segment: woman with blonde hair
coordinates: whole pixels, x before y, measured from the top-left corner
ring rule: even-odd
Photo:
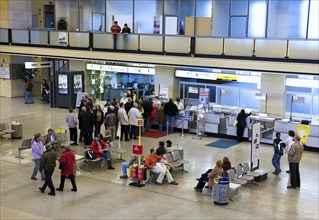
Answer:
[[[202,191],[207,181],[208,183],[208,187],[212,187],[214,184],[214,179],[218,177],[219,176],[221,176],[224,171],[222,165],[223,167],[223,163],[222,160],[218,160],[216,163],[216,165],[213,169],[209,170],[205,174],[207,173],[207,175],[202,175],[202,177],[197,179],[198,181],[198,183],[196,187],[194,187],[195,190],[199,192],[203,192]]]

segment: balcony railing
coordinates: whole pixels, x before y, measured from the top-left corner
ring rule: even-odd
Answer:
[[[319,59],[319,40],[313,40],[275,39],[233,38],[201,37],[174,35],[125,34],[119,34],[115,36],[111,33],[93,32],[70,32],[49,30],[5,29],[0,29],[0,43],[10,45],[51,47],[68,49],[97,50],[118,52],[141,53],[162,54],[184,56],[224,58],[248,59],[285,61],[318,63]]]

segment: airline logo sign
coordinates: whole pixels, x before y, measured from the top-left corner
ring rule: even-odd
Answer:
[[[139,155],[143,154],[143,146],[141,145],[135,145],[135,143],[132,147],[133,151],[133,154]]]

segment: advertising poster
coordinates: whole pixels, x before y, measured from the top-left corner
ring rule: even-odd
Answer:
[[[5,79],[10,79],[10,64],[5,64],[1,63],[0,66],[0,78]]]
[[[301,142],[302,144],[306,144],[307,143],[307,139],[310,132],[310,127],[309,125],[299,124],[298,125],[297,129],[297,133],[300,137],[301,138]]]
[[[168,86],[164,84],[159,84],[159,100],[162,101],[167,102],[168,100]]]
[[[80,91],[82,91],[82,75],[80,74],[76,75],[74,75],[74,94],[76,94]]]
[[[58,90],[60,94],[68,94],[68,80],[67,75],[61,74],[58,77]]]
[[[85,95],[87,93],[79,91],[77,94],[76,101],[76,106],[77,108],[80,107],[81,101]]]
[[[204,107],[208,107],[209,103],[209,89],[207,88],[200,88],[199,101],[199,105],[203,105]]]
[[[251,146],[251,162],[252,164],[256,164],[259,160],[260,156],[260,123],[254,123],[252,126]]]

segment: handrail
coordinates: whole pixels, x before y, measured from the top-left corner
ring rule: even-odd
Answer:
[[[319,59],[319,55],[318,51],[319,45],[319,40],[301,39],[280,39],[258,38],[240,38],[218,37],[209,36],[205,37],[201,36],[167,35],[141,34],[123,34],[113,35],[112,33],[98,32],[89,32],[59,31],[51,29],[10,29],[0,28],[0,44],[27,46],[32,46],[55,47],[68,49],[95,50],[118,52],[164,54],[183,56],[226,58],[263,60],[273,60],[287,62],[287,61],[300,62],[313,62],[318,63]]]

